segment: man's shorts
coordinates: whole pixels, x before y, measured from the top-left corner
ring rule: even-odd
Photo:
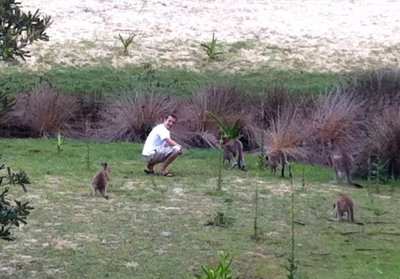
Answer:
[[[145,160],[148,164],[155,164],[163,162],[171,155],[174,154],[181,152],[181,147],[179,146],[168,146],[156,151],[152,154],[150,155],[143,155],[143,156]]]

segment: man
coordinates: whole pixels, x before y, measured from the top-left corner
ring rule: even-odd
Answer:
[[[167,168],[178,156],[182,154],[182,146],[181,146],[173,140],[171,138],[170,133],[170,129],[174,127],[177,121],[177,117],[171,113],[165,118],[163,123],[158,125],[154,127],[148,136],[145,142],[142,153],[146,162],[147,162],[147,167],[144,171],[149,174],[154,174],[154,166],[159,163],[162,163],[160,173],[165,176],[174,176],[170,173],[169,173]]]

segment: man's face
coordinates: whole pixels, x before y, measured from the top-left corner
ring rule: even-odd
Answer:
[[[168,116],[168,118],[164,120],[164,124],[167,129],[170,129],[175,126],[176,122],[176,118],[172,117],[173,116]]]

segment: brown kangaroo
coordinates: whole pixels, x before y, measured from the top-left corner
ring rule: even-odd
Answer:
[[[273,172],[274,174],[279,166],[281,169],[281,177],[285,177],[284,173],[285,169],[285,165],[287,164],[287,157],[285,153],[281,150],[275,150],[266,155],[265,159],[266,159],[268,166],[270,166],[272,174]]]
[[[352,222],[354,222],[354,203],[352,199],[350,197],[340,193],[340,197],[333,206],[334,218],[335,216],[336,221],[342,221],[345,215],[346,215],[347,221]]]
[[[95,196],[98,192],[103,198],[108,199],[108,195],[106,195],[106,190],[108,185],[108,181],[110,180],[111,167],[106,163],[101,163],[103,169],[98,172],[93,178],[92,181],[92,185],[94,189],[95,193]]]
[[[242,143],[238,138],[231,139],[225,138],[227,139],[223,139],[223,162],[224,164],[225,160],[232,164],[232,168],[237,167],[242,170],[246,170],[245,167],[243,148],[243,144]]]

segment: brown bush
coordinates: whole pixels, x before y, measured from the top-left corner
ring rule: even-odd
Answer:
[[[76,98],[72,96],[61,94],[55,87],[42,83],[37,86],[32,92],[17,95],[14,111],[10,114],[10,118],[7,123],[17,129],[29,131],[29,136],[46,136],[44,137],[54,136],[59,132],[68,136],[73,132],[73,128],[72,124],[79,108]]]
[[[306,125],[304,115],[295,108],[288,107],[285,108],[274,117],[270,119],[270,126],[266,131],[266,147],[265,149],[268,154],[275,151],[282,151],[290,160],[301,161],[307,160],[308,156],[308,152],[306,148],[305,143],[311,133],[309,125]]]
[[[208,90],[196,93],[180,107],[179,111],[180,119],[177,128],[176,135],[180,141],[192,146],[203,147],[215,146],[219,135],[219,127],[207,112],[211,112],[225,123],[232,125],[236,123],[243,127],[241,132],[247,147],[255,142],[254,135],[252,131],[255,127],[251,120],[250,106],[251,101],[248,95],[234,88],[220,87],[213,87]]]
[[[361,162],[363,162],[358,168],[357,173],[363,176],[366,175],[371,167],[367,162],[372,163],[381,163],[384,171],[392,177],[399,178],[400,176],[400,107],[396,106],[390,106],[392,107],[387,107],[379,114],[374,117],[367,129],[368,138]]]
[[[299,103],[303,103],[303,97],[299,95],[292,94],[284,88],[280,87],[275,87],[258,95],[252,98],[252,110],[254,114],[254,122],[266,129],[270,126],[272,121],[278,118],[279,116],[285,109],[290,108],[294,109]]]
[[[316,100],[314,106],[314,110],[309,121],[309,125],[311,128],[311,134],[306,143],[310,148],[310,154],[309,163],[328,166],[331,164],[330,153],[327,149],[327,143],[334,142],[340,145],[343,149],[351,151],[352,154],[356,155],[360,153],[363,147],[366,138],[365,133],[366,122],[365,113],[363,106],[364,102],[352,95],[341,91],[343,89],[336,89]]]
[[[392,105],[400,105],[400,69],[394,68],[396,69],[381,69],[363,73],[350,79],[342,85],[340,91],[348,93],[359,99],[364,100],[364,106],[365,112],[369,115],[374,115],[381,112],[385,108]]]
[[[103,120],[102,126],[99,130],[95,138],[104,140],[113,141],[127,140],[140,142],[145,140],[147,136],[155,125],[161,123],[165,116],[172,112],[176,112],[176,108],[179,104],[173,101],[169,96],[161,96],[154,93],[148,94],[137,94],[132,98],[112,104],[105,108],[101,117]]]

